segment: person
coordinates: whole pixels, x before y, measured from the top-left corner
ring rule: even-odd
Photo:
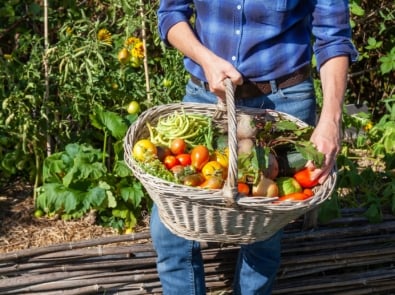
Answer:
[[[348,1],[344,0],[286,0],[241,1],[237,0],[161,0],[158,9],[158,26],[160,35],[164,43],[179,50],[184,56],[184,67],[190,74],[183,102],[217,103],[217,99],[225,99],[224,79],[229,78],[235,87],[235,102],[237,106],[272,109],[288,113],[315,127],[310,141],[326,156],[322,167],[314,167],[314,163],[308,163],[314,171],[312,177],[322,183],[328,176],[335,163],[335,158],[340,148],[342,106],[346,88],[349,63],[356,61],[358,55],[351,40]],[[173,234],[162,224],[155,205],[152,210],[150,227],[153,244],[157,255],[157,268],[164,295],[206,294],[204,269],[199,242],[185,239]],[[282,229],[267,240],[240,246],[239,255],[236,263],[233,287],[233,294],[271,294],[273,286],[280,263]],[[319,118],[316,123],[316,101],[310,66],[313,53],[316,60],[316,66],[322,84],[323,102]]]

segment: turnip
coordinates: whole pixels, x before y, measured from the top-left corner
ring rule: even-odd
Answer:
[[[256,133],[257,133],[257,129],[254,122],[253,117],[247,114],[241,114],[238,118],[237,127],[237,131],[236,136],[238,140],[255,137]]]
[[[265,177],[262,173],[257,184],[253,185],[252,190],[252,196],[269,197],[274,197],[278,196],[278,187],[275,181]]]
[[[238,141],[238,155],[245,154],[251,154],[253,147],[254,149],[254,144],[253,140],[249,138],[245,138]]]

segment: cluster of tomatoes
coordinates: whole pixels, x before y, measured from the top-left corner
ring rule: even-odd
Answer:
[[[226,149],[224,151],[216,150],[212,152],[204,145],[198,145],[189,149],[184,139],[180,138],[172,140],[168,147],[156,146],[147,139],[138,140],[133,148],[133,156],[136,160],[143,161],[149,160],[150,157],[154,156],[161,161],[166,168],[173,173],[176,179],[185,185],[196,187],[211,189],[221,189],[227,176],[228,162],[228,153]]]

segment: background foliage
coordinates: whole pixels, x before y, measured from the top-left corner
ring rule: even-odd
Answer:
[[[174,50],[165,47],[160,41],[157,33],[156,12],[159,0],[141,1],[109,0],[103,1],[48,1],[48,18],[44,14],[44,2],[30,0],[7,0],[0,9],[0,182],[10,182],[20,178],[35,183],[37,208],[47,215],[57,214],[63,218],[76,218],[92,210],[97,212],[101,223],[122,229],[133,228],[150,203],[143,189],[123,163],[122,139],[128,127],[136,118],[138,114],[128,114],[126,108],[131,101],[137,101],[142,111],[154,105],[177,101],[182,98],[187,77],[182,64],[182,56]],[[330,203],[326,205],[322,220],[326,220],[336,215],[343,200],[347,200],[346,206],[365,206],[372,221],[379,221],[383,208],[389,206],[395,212],[394,158],[395,134],[395,73],[395,4],[391,1],[352,0],[350,4],[355,43],[360,53],[359,62],[351,66],[346,104],[358,106],[356,114],[344,114],[344,130],[353,130],[339,158],[339,190]],[[361,172],[360,162],[361,156],[360,150],[380,168],[367,172]],[[381,183],[378,187],[367,185],[366,178],[373,183]],[[319,80],[315,76],[318,95],[320,99]],[[356,187],[351,191],[345,188]],[[369,165],[372,170],[376,165]]]

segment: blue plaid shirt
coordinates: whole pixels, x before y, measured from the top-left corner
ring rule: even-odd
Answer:
[[[194,29],[200,41],[215,53],[233,64],[243,76],[252,81],[265,81],[278,78],[294,71],[311,62],[312,54],[315,54],[318,69],[327,60],[338,55],[348,55],[353,62],[357,59],[357,53],[351,41],[351,30],[349,22],[348,0],[201,0],[161,0],[158,11],[159,31],[161,38],[168,44],[166,39],[167,33],[172,26],[181,21],[188,21],[195,11],[196,15]],[[185,69],[202,80],[206,80],[202,68],[186,56],[185,61]]]

